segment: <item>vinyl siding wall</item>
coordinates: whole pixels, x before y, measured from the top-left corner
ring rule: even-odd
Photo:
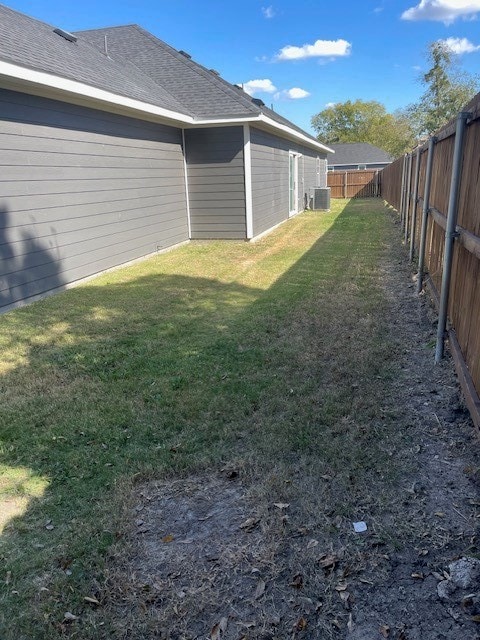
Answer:
[[[168,247],[188,239],[188,231],[181,130],[43,98],[0,89],[0,309],[4,309],[90,275]]]
[[[253,226],[253,236],[264,232],[285,220],[289,217],[289,151],[293,151],[301,155],[298,161],[298,211],[304,210],[309,204],[309,194],[311,186],[326,186],[326,155],[304,146],[278,137],[267,132],[251,127],[250,131],[252,174]]]
[[[244,156],[243,151],[243,127],[217,127],[185,130],[185,139],[192,239],[220,238],[227,239],[245,239],[246,233]]]

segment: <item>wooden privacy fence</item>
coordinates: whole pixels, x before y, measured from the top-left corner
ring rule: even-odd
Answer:
[[[331,198],[355,198],[378,197],[381,195],[381,172],[378,170],[349,170],[347,171],[330,171],[327,175],[327,186],[331,188]]]
[[[427,283],[440,310],[437,330],[436,363],[443,357],[444,336],[448,333],[451,350],[465,397],[474,422],[480,429],[480,164],[480,94],[478,94],[453,121],[417,149],[394,162],[382,171],[383,198],[399,211],[405,242],[409,245],[410,259],[418,258],[418,292],[422,291],[423,281]]]

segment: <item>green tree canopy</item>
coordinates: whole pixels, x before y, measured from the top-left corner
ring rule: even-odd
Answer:
[[[328,107],[314,116],[312,120],[312,125],[316,132],[318,139],[326,143],[366,142],[383,149],[395,157],[410,149],[414,142],[414,138],[408,118],[403,114],[392,114],[387,112],[383,104],[376,101],[364,101],[359,99],[354,101],[348,101]]]
[[[479,89],[478,79],[458,70],[457,57],[445,42],[438,41],[429,45],[427,57],[430,68],[421,78],[421,82],[426,89],[418,102],[408,106],[403,113],[410,123],[418,138],[430,135],[444,125],[451,119],[468,103]]]

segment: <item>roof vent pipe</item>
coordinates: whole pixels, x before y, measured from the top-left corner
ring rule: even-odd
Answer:
[[[56,34],[62,37],[68,41],[74,43],[78,42],[77,41],[77,37],[69,32],[66,31],[59,28],[56,28],[52,31]]]
[[[179,50],[179,53],[188,59],[191,59],[192,56],[186,52],[182,50]]]

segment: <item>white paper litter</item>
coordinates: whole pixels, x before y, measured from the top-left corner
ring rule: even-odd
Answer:
[[[358,521],[360,522],[355,522],[353,523],[354,531],[358,533],[364,532],[367,531],[367,526],[366,522],[362,521]]]

